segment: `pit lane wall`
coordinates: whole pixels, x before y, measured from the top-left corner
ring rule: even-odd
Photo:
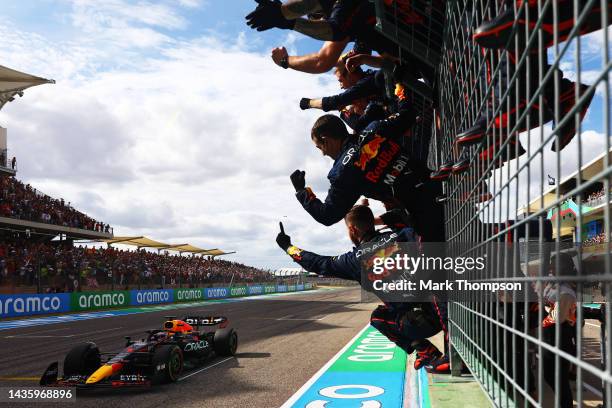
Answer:
[[[25,316],[87,311],[126,307],[201,301],[229,298],[301,291],[313,289],[313,283],[294,285],[274,285],[264,284],[245,286],[200,288],[115,291],[76,292],[70,293],[40,294],[22,294],[0,295],[0,319]]]

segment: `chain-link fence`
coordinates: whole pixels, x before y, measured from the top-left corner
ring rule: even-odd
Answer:
[[[430,158],[435,158],[437,176],[443,181],[446,206],[446,234],[448,243],[462,243],[473,252],[504,248],[494,273],[487,279],[521,282],[534,290],[535,298],[510,293],[499,294],[496,301],[468,292],[449,302],[449,322],[453,370],[456,375],[463,360],[496,406],[612,406],[612,359],[608,342],[611,307],[607,301],[611,283],[610,242],[610,180],[612,171],[610,147],[609,22],[612,0],[459,0],[442,2],[434,0],[376,0],[379,30],[397,43],[401,58],[407,65],[417,57],[437,73],[433,89],[434,122]]]

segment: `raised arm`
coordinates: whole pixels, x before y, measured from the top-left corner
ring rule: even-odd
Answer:
[[[296,197],[303,207],[315,220],[324,225],[330,226],[342,220],[361,195],[358,188],[341,188],[332,184],[329,189],[324,202],[317,198],[310,188],[305,187],[305,172],[297,170],[290,177],[296,191]]]
[[[272,28],[291,29],[319,40],[326,41],[331,41],[342,40],[347,37],[343,22],[350,17],[351,10],[345,7],[334,7],[329,18],[319,20],[300,18],[307,14],[319,11],[322,9],[318,0],[291,0],[284,4],[278,0],[256,0],[258,5],[256,9],[246,16],[247,23],[250,27],[259,31],[265,31]]]
[[[291,244],[291,239],[285,232],[282,223],[280,223],[280,232],[276,239],[277,243],[290,257],[307,271],[316,273],[322,275],[357,281],[360,281],[361,271],[360,265],[354,253],[350,252],[337,256],[325,256],[304,250],[296,246]]]
[[[317,52],[301,56],[289,56],[285,47],[280,47],[273,49],[271,57],[276,64],[284,68],[290,68],[299,71],[314,74],[319,74],[327,72],[335,66],[340,56],[348,43],[348,41],[331,41],[325,42],[319,51]]]

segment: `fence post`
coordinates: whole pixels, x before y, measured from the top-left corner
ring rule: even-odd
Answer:
[[[40,264],[40,253],[37,253],[37,268],[36,266],[37,274],[37,292],[38,294],[42,293],[41,277]]]

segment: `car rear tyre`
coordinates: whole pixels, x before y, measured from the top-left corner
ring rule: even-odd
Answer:
[[[69,351],[64,360],[64,376],[68,377],[77,375],[82,376],[89,376],[100,367],[100,352],[96,344],[92,342],[87,342],[75,346]]]
[[[173,382],[177,381],[183,369],[183,354],[180,348],[175,345],[162,345],[155,350],[152,361],[153,369],[152,382],[155,384]]]
[[[216,331],[214,335],[214,350],[217,355],[226,356],[231,356],[235,355],[237,349],[238,343],[238,337],[236,332],[232,329],[224,328]]]

